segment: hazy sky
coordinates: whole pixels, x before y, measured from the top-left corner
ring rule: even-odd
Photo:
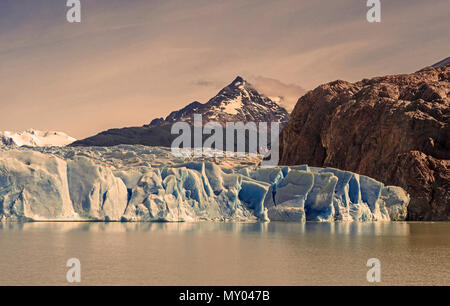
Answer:
[[[66,20],[66,0],[0,0],[0,130],[22,130],[30,128],[64,131],[77,138],[89,136],[107,128],[143,125],[195,100],[205,102],[239,75],[255,83],[270,95],[279,93],[294,96],[323,83],[339,79],[353,81],[379,75],[412,72],[450,56],[450,0],[382,0],[382,23],[372,25],[366,21],[366,0],[82,0],[82,24],[69,24]]]

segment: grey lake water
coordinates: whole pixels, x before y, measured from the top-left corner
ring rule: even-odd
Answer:
[[[71,285],[66,281],[67,259],[76,258],[81,262],[81,285],[255,285],[372,285],[366,280],[368,258],[378,258],[381,263],[381,285],[450,285],[450,223],[290,223],[273,222],[269,223],[8,223],[0,224],[0,285]]]

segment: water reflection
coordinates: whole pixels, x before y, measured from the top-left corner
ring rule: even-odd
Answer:
[[[201,223],[0,223],[0,285],[55,285],[66,284],[66,259],[75,257],[81,260],[83,267],[83,285],[254,285],[366,285],[367,261],[370,257],[381,259],[383,269],[382,284],[411,285],[449,285],[450,265],[450,223],[405,223],[285,223],[281,222],[261,223]]]
[[[414,223],[400,222],[394,222],[390,223],[386,222],[362,223],[355,222],[343,223],[321,223],[317,222],[295,223],[278,222],[262,223],[215,223],[209,222],[187,223],[112,223],[90,222],[55,222],[51,223],[41,222],[34,222],[30,223],[0,223],[0,230],[5,232],[36,231],[67,232],[102,232],[111,233],[144,232],[181,233],[223,232],[236,233],[246,233],[259,234],[272,233],[281,234],[285,233],[294,234],[302,234],[351,235],[369,235],[376,236],[381,235],[408,236],[414,227]]]

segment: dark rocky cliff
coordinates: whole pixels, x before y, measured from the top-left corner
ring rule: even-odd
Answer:
[[[413,220],[450,220],[450,129],[449,125],[450,111],[450,64],[439,67],[429,67],[410,75],[397,75],[365,79],[356,83],[337,81],[322,85],[309,92],[298,101],[289,121],[280,136],[281,163],[286,165],[307,164],[314,166],[333,167],[355,172],[372,177],[389,185],[402,186],[411,196],[411,202],[408,209],[408,219]]]

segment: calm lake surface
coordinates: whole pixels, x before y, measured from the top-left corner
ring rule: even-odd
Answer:
[[[366,281],[366,274],[369,269],[366,265],[368,258],[378,258],[381,262],[381,285],[450,285],[450,223],[309,223],[304,224],[272,222],[267,224],[259,223],[25,223],[0,223],[0,285],[70,285],[66,280],[66,261],[71,258],[78,258],[81,263],[81,285],[324,285],[372,285]]]

